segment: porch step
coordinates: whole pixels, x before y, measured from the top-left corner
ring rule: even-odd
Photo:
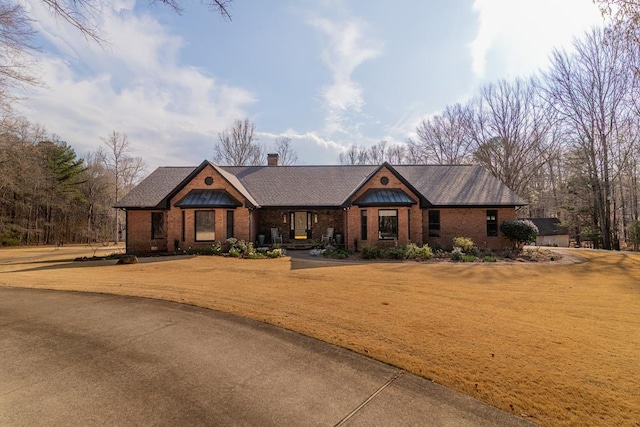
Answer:
[[[298,240],[300,241],[295,241],[285,242],[283,245],[284,248],[294,250],[301,250],[312,249],[313,247],[313,242],[309,240]]]

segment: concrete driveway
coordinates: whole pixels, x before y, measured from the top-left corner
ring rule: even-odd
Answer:
[[[11,288],[0,288],[0,426],[39,425],[356,425],[518,426],[530,424],[466,396],[400,370],[334,346],[272,326],[204,309],[161,301],[108,295]]]

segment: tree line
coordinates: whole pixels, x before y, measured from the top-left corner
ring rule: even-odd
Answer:
[[[103,146],[83,159],[78,157],[72,147],[55,135],[48,134],[45,129],[30,123],[24,118],[5,117],[0,123],[0,224],[0,246],[13,245],[83,243],[120,240],[123,230],[122,214],[111,207],[136,183],[144,171],[144,164],[141,158],[131,156],[127,135],[115,132],[103,139]]]

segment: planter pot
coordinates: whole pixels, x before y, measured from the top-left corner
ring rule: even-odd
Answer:
[[[263,246],[265,241],[265,236],[264,234],[260,234],[259,236],[258,234],[258,244],[259,246]]]
[[[342,234],[338,233],[336,234],[335,235],[335,240],[337,245],[342,245],[342,242],[343,238]]]

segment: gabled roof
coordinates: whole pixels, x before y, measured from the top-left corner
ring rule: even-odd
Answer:
[[[343,207],[349,204],[352,196],[371,176],[385,166],[420,198],[421,206],[445,207],[466,206],[521,206],[527,203],[481,166],[473,165],[379,165],[279,166],[219,166],[206,161],[197,167],[185,168],[162,167],[157,169],[121,200],[115,207],[128,208],[167,208],[169,199],[205,167],[210,165],[246,198],[249,207]]]

